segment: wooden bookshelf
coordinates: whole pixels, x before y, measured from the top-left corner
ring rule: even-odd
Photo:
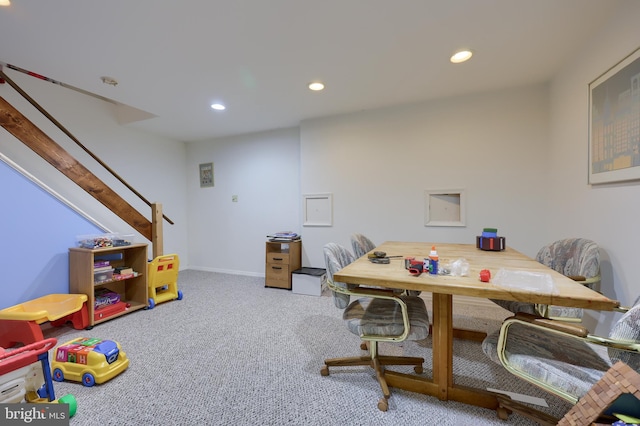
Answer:
[[[148,304],[147,265],[147,244],[132,244],[125,246],[91,249],[75,247],[69,249],[69,261],[70,293],[81,293],[87,295],[87,304],[90,327],[100,323],[137,310],[147,308]],[[114,313],[110,313],[103,316],[99,314],[97,320],[95,314],[95,292],[99,289],[107,289],[120,295],[120,300],[126,304],[126,309]],[[124,279],[112,278],[95,283],[96,273],[94,269],[94,264],[101,259],[109,259],[110,266],[114,268],[125,266],[131,267],[136,272],[135,276]]]

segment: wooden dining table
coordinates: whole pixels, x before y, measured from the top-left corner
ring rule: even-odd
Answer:
[[[458,385],[454,382],[453,345],[454,337],[479,339],[486,334],[476,331],[456,330],[453,326],[453,295],[489,299],[497,299],[610,311],[617,307],[619,303],[570,279],[512,248],[508,247],[501,251],[484,251],[471,244],[464,244],[386,241],[374,250],[385,252],[389,259],[389,264],[371,263],[365,255],[334,274],[333,281],[353,284],[383,287],[432,293],[432,329],[433,369],[431,378],[417,375],[385,370],[385,377],[390,386],[437,397],[441,400],[453,400],[495,410],[498,406],[497,395],[487,390]],[[465,276],[422,273],[418,276],[411,275],[405,267],[404,257],[423,259],[428,257],[433,245],[439,254],[439,270],[446,270],[450,264],[468,264],[468,272]],[[542,277],[547,284],[551,281],[553,286],[544,285],[534,289],[529,282],[521,286],[514,280],[495,283],[495,276],[502,269],[502,276],[510,278],[522,276]],[[488,270],[492,276],[489,282],[480,281],[480,270]]]

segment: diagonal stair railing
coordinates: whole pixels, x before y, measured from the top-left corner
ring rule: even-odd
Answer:
[[[173,224],[171,220],[162,214],[160,205],[148,201],[102,161],[85,147],[66,129],[22,90],[0,69],[0,78],[6,81],[86,152],[143,201],[152,208],[152,221],[150,221],[78,161],[61,146],[54,141],[8,102],[0,96],[0,125],[24,144],[128,224],[153,244],[154,257],[162,254],[162,218]]]

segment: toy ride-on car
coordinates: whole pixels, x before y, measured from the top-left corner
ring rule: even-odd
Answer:
[[[77,381],[88,387],[106,382],[126,370],[129,364],[129,360],[119,343],[109,340],[103,340],[95,338],[85,338],[81,337],[68,342],[55,349],[55,357],[52,363],[52,376],[54,380],[60,382],[64,380]]]

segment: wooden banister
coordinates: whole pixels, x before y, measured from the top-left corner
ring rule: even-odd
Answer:
[[[0,96],[0,125],[10,133],[88,193],[132,227],[144,237],[153,242],[152,223],[147,219],[107,185],[80,163],[63,148],[50,138],[40,129]]]

